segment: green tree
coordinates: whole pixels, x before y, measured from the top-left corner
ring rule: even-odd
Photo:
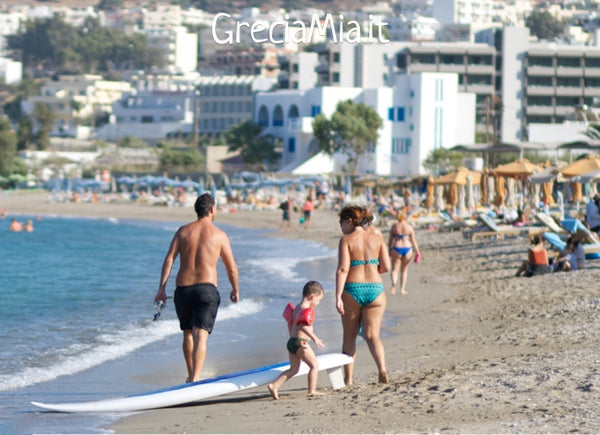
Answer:
[[[17,138],[15,132],[13,131],[9,120],[5,118],[0,118],[0,175],[5,176],[9,175],[16,155],[17,143]]]
[[[6,103],[3,108],[4,112],[13,122],[17,122],[22,117],[21,102],[31,95],[40,95],[40,83],[28,77],[24,77],[18,85],[8,85],[2,88],[15,97]]]
[[[447,173],[452,171],[463,165],[463,160],[466,156],[466,154],[461,152],[453,151],[443,148],[439,148],[431,151],[423,163],[423,167],[433,174],[438,175]]]
[[[121,138],[118,142],[118,146],[120,147],[127,148],[145,148],[149,146],[147,142],[136,136],[126,136]]]
[[[24,114],[19,118],[17,126],[17,150],[25,150],[29,148],[30,143],[34,140],[33,126],[33,122],[30,116]]]
[[[33,139],[37,145],[37,149],[43,150],[48,148],[50,144],[50,134],[54,126],[56,116],[48,105],[40,102],[35,104],[33,112],[33,117],[37,124],[37,129],[35,132]]]
[[[330,155],[339,152],[347,156],[352,173],[356,173],[359,159],[377,142],[379,128],[384,124],[375,109],[362,103],[356,104],[351,100],[347,100],[338,103],[336,109],[330,120],[322,114],[317,115],[312,123],[313,133],[320,150]]]
[[[161,171],[173,172],[182,171],[180,172],[197,171],[205,166],[205,159],[203,154],[197,148],[175,149],[171,143],[165,142],[160,144],[162,147],[162,151],[159,157]]]
[[[100,0],[96,7],[98,10],[109,11],[116,11],[120,10],[124,8],[124,1],[122,0]]]
[[[243,161],[247,164],[254,166],[255,169],[266,169],[277,162],[280,158],[280,154],[277,150],[280,140],[270,135],[263,135],[263,127],[249,120],[236,125],[224,133],[224,137],[228,145],[230,151],[239,151]]]
[[[549,11],[534,11],[526,18],[526,26],[530,29],[531,33],[539,39],[546,40],[551,40],[559,36],[563,33],[565,26],[564,22],[555,18]]]

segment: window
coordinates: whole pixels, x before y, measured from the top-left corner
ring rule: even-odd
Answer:
[[[392,107],[388,109],[388,120],[390,121],[394,121],[394,108]]]
[[[585,60],[585,67],[590,68],[600,68],[600,57],[589,57],[591,58],[586,57]]]
[[[288,118],[298,118],[299,116],[299,111],[298,107],[294,104],[292,104],[289,109],[288,114]]]
[[[290,137],[288,140],[288,152],[291,153],[295,153],[295,137]]]
[[[530,56],[528,59],[528,64],[529,66],[538,67],[552,67],[553,65],[553,59],[552,57],[544,56]]]
[[[269,124],[269,116],[267,107],[263,105],[263,106],[260,107],[258,117],[258,124],[263,127],[267,127]]]
[[[581,85],[581,81],[579,77],[558,77],[557,80],[557,86],[560,87],[575,87],[579,88]]]
[[[311,116],[314,117],[321,113],[321,106],[317,105],[312,105],[311,108]]]
[[[405,111],[404,107],[397,107],[397,121],[401,122],[405,121]]]
[[[528,96],[527,99],[527,104],[531,106],[551,106],[553,105],[552,101],[552,97],[546,96]]]
[[[582,63],[581,61],[582,59],[578,57],[558,57],[557,60],[557,66],[559,67],[580,68]]]
[[[340,79],[340,74],[337,72],[333,72],[332,77],[332,82],[337,83],[339,83]]]
[[[273,117],[273,126],[283,126],[284,122],[284,118],[283,111],[282,107],[279,105],[277,105],[274,110]]]
[[[149,115],[143,115],[141,118],[141,123],[152,123],[153,121],[153,116]]]
[[[335,63],[339,63],[340,61],[340,53],[338,52],[334,52],[332,56],[332,62]]]
[[[411,57],[411,64],[434,64],[436,63],[434,54],[413,54]]]
[[[552,87],[553,85],[552,81],[552,77],[534,76],[530,76],[527,78],[528,84],[528,85],[533,86]]]

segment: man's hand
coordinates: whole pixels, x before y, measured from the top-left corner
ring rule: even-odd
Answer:
[[[232,290],[230,294],[230,298],[231,302],[236,303],[239,301],[239,291],[233,290]]]

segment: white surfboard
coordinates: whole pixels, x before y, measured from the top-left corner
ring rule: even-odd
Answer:
[[[281,363],[229,374],[192,383],[183,384],[150,392],[128,396],[95,401],[54,404],[49,403],[31,402],[35,406],[53,411],[73,413],[84,412],[121,412],[138,411],[180,405],[260,386],[274,381],[281,373],[289,368],[289,361]],[[319,370],[327,370],[333,389],[339,389],[345,386],[343,378],[343,366],[352,362],[352,357],[341,353],[318,355]],[[309,369],[306,364],[302,363],[297,376],[307,374]]]

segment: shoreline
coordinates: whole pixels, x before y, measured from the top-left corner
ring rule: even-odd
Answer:
[[[319,375],[319,387],[327,393],[322,397],[306,398],[305,379],[292,379],[281,389],[281,401],[272,401],[266,388],[258,388],[187,406],[149,411],[127,417],[109,427],[116,433],[414,433],[533,433],[600,432],[596,402],[600,397],[600,374],[597,370],[597,347],[600,342],[598,281],[600,262],[588,261],[585,270],[526,278],[514,278],[514,272],[524,257],[528,242],[521,238],[479,242],[464,240],[460,234],[417,230],[417,237],[422,253],[422,262],[409,267],[408,296],[389,296],[385,317],[400,318],[399,324],[386,329],[384,340],[390,385],[378,384],[375,365],[364,343],[358,345],[354,385],[339,391],[331,390],[325,375]],[[132,204],[47,203],[48,193],[14,194],[0,194],[0,207],[14,214],[45,214],[143,219],[187,222],[194,218],[193,209],[157,207]],[[312,230],[295,229],[288,233],[278,233],[281,216],[278,211],[243,211],[235,213],[218,213],[215,222],[247,228],[271,229],[276,237],[308,239],[335,248],[341,235],[334,212],[316,210]],[[383,279],[388,289],[389,275]]]

